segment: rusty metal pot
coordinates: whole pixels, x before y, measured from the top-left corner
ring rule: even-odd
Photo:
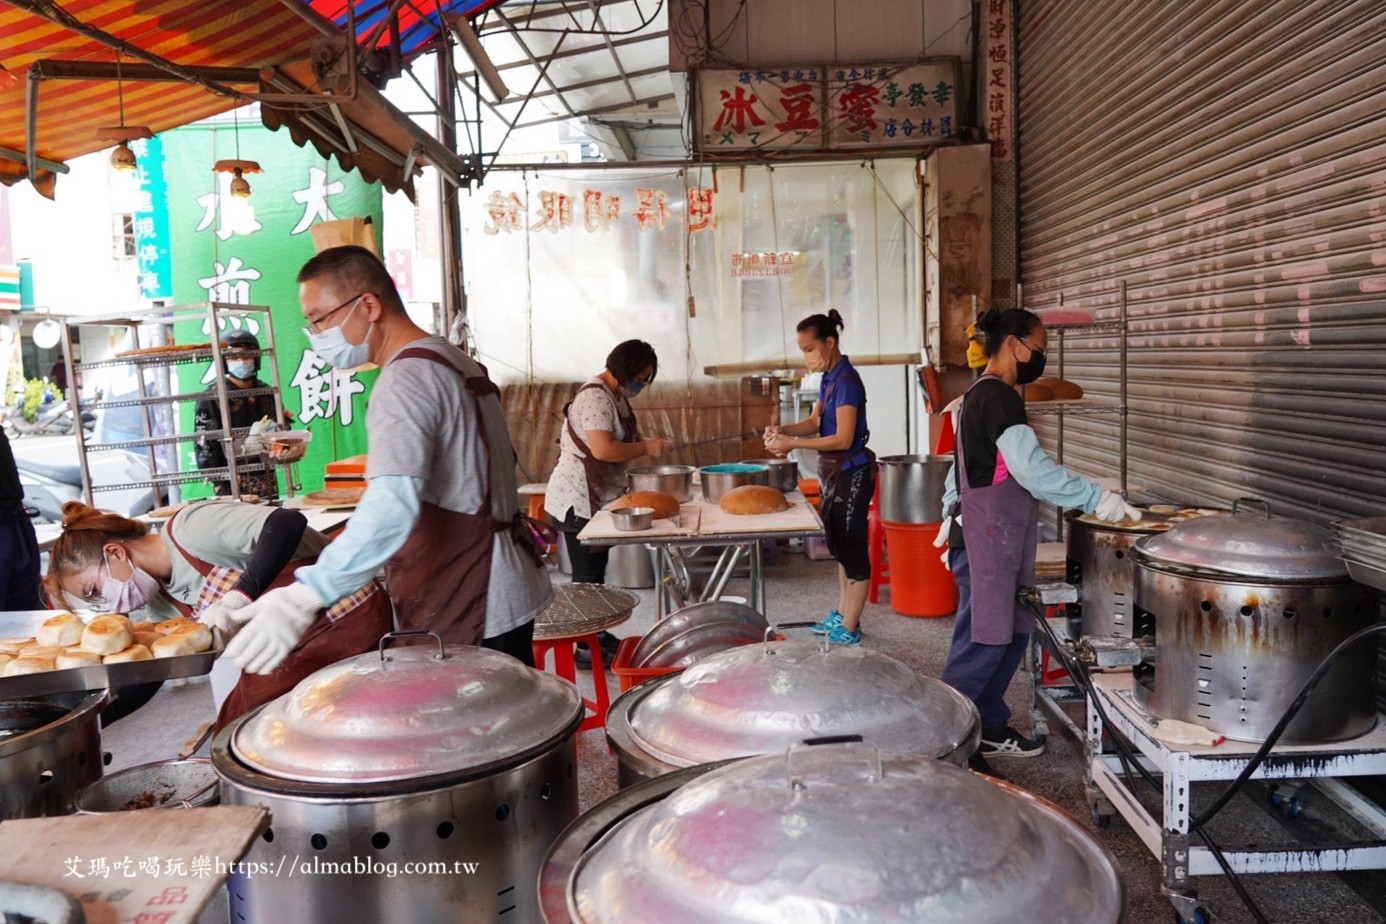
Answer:
[[[1237,740],[1263,741],[1319,664],[1342,640],[1376,620],[1379,604],[1375,592],[1350,580],[1338,557],[1340,551],[1327,530],[1301,520],[1244,513],[1240,508],[1255,506],[1242,499],[1230,517],[1202,517],[1139,541],[1134,548],[1136,621],[1153,619],[1156,645],[1155,661],[1137,666],[1133,691],[1138,702],[1159,716],[1199,724]],[[1370,678],[1377,653],[1365,644],[1342,658],[1320,683],[1281,737],[1283,743],[1313,744],[1355,738],[1373,729],[1377,715]]]

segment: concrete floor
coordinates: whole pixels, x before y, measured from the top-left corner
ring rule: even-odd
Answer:
[[[1161,867],[1134,832],[1119,816],[1103,830],[1094,827],[1085,798],[1081,752],[1056,733],[1043,757],[993,762],[1009,781],[1051,801],[1073,815],[1105,845],[1121,867],[1128,892],[1129,921],[1135,924],[1174,921],[1172,906],[1160,892]],[[1271,922],[1321,922],[1325,924],[1372,924],[1386,921],[1386,873],[1267,875],[1244,876],[1247,889]],[[105,747],[115,755],[110,769],[171,757],[211,712],[210,694],[204,681],[165,686],[147,707],[105,730]],[[1296,834],[1342,830],[1342,820],[1325,798],[1309,798],[1302,817],[1292,821],[1266,806],[1264,786],[1252,783],[1217,819],[1214,832],[1223,847],[1292,843]],[[898,658],[920,672],[935,677],[941,673],[952,630],[953,618],[919,619],[894,615],[884,593],[881,604],[869,606],[863,620],[863,644]],[[772,621],[787,622],[819,617],[836,603],[836,565],[782,552],[768,561],[768,615]],[[616,791],[616,763],[606,748],[603,733],[595,728],[578,736],[580,796],[584,810]],[[1195,880],[1200,897],[1211,905],[1216,921],[1237,924],[1254,920],[1222,877],[1202,877]],[[654,621],[654,593],[645,589],[630,620],[613,631],[622,636],[643,634]],[[1019,729],[1029,729],[1028,676],[1021,672],[1007,694]],[[1195,803],[1211,801],[1225,784],[1201,784],[1194,794]],[[591,695],[590,672],[579,671],[579,686]],[[607,677],[613,699],[619,690],[614,674]],[[1158,798],[1147,800],[1158,816]],[[734,581],[728,592],[744,594]],[[1352,836],[1365,840],[1365,831]]]

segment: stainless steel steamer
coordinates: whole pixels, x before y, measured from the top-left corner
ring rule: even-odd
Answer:
[[[919,755],[884,754],[866,745],[809,748],[686,769],[627,788],[591,810],[564,832],[547,857],[537,887],[546,924],[776,924],[811,920],[861,924],[889,921],[941,924],[1032,920],[1043,907],[1043,916],[1077,924],[1111,924],[1125,919],[1125,891],[1113,859],[1085,829],[1056,807],[1019,789]]]
[[[0,820],[57,815],[71,813],[73,799],[81,788],[101,777],[103,764],[99,716],[108,696],[106,690],[62,693],[0,701]]]
[[[1234,506],[1234,515],[1195,519],[1135,544],[1135,619],[1152,618],[1155,627],[1156,659],[1135,668],[1135,699],[1157,715],[1202,725],[1236,740],[1263,741],[1323,658],[1344,639],[1377,619],[1376,592],[1351,581],[1338,558],[1340,550],[1327,530],[1301,520],[1243,513],[1240,507],[1253,506],[1244,499]],[[1342,659],[1320,683],[1281,738],[1281,742],[1307,744],[1343,740],[1365,734],[1375,726],[1376,710],[1370,678],[1375,657],[1373,646],[1362,645]]]
[[[437,645],[361,655],[316,672],[283,697],[239,719],[216,736],[211,755],[222,781],[222,804],[258,804],[272,811],[271,826],[245,859],[265,873],[234,877],[229,884],[232,919],[260,924],[357,921],[535,921],[539,915],[532,889],[543,855],[559,832],[578,815],[574,736],[584,710],[573,685],[488,649]]]
[[[624,786],[690,766],[724,759],[776,752],[805,739],[857,736],[884,749],[940,759],[963,766],[980,741],[980,718],[973,703],[942,681],[917,675],[912,669],[887,655],[859,647],[830,646],[809,639],[748,645],[710,655],[677,674],[648,681],[620,696],[608,710],[607,738],[618,759],[618,784]]]

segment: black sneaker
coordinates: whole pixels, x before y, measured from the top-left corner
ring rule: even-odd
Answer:
[[[1011,727],[1003,725],[983,731],[982,740],[977,753],[985,757],[1031,758],[1043,754],[1045,747],[1044,743],[1026,738]]]
[[[976,752],[968,759],[968,769],[976,773],[994,778],[1000,780],[1005,780],[1004,776],[993,769],[980,752]]]
[[[587,645],[583,643],[577,643],[574,647],[574,658],[575,666],[580,669],[591,669],[591,656]]]

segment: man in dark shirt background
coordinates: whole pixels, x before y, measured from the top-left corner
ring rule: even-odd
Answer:
[[[23,507],[23,492],[16,464],[8,438],[0,430],[0,597],[0,608],[5,611],[28,610],[46,608],[40,599],[39,550],[34,528]]]
[[[244,390],[270,387],[257,377],[260,366],[260,343],[250,332],[241,330],[228,333],[222,341],[231,428],[248,428],[265,417],[276,420],[275,398],[270,394],[244,396],[237,393]],[[211,385],[196,405],[194,428],[196,432],[223,430],[216,385]],[[265,499],[277,497],[277,483],[274,470],[239,474],[241,494],[256,494]],[[222,438],[208,437],[195,444],[195,457],[199,470],[227,467]],[[216,480],[213,491],[219,496],[229,496],[231,492],[230,480]],[[249,456],[244,460],[248,463],[260,463],[259,457]]]

